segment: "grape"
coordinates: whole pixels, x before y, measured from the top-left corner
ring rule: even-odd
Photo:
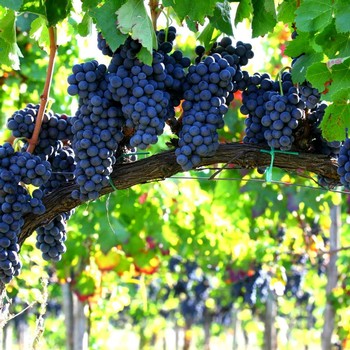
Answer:
[[[320,93],[317,89],[312,87],[311,83],[307,82],[304,82],[300,87],[300,96],[301,100],[305,102],[306,108],[307,108],[311,110],[315,108],[320,101],[321,94]]]
[[[299,99],[289,98],[291,95],[295,95],[297,92],[296,88],[291,87],[288,91],[286,95],[281,95],[276,92],[271,92],[265,95],[268,99],[265,103],[266,114],[262,119],[262,123],[267,127],[271,134],[265,130],[264,135],[269,147],[284,150],[290,150],[294,141],[294,137],[290,131],[296,129],[298,126],[298,119],[290,117],[292,115],[303,116],[304,110],[298,107],[300,106]],[[268,125],[266,120],[275,120]],[[296,109],[298,112],[294,112]]]
[[[187,81],[184,87],[185,91],[184,96],[186,100],[182,105],[184,111],[182,119],[182,128],[179,135],[180,139],[175,153],[179,164],[183,170],[189,170],[199,165],[202,157],[213,155],[219,146],[217,130],[223,127],[223,115],[227,110],[226,102],[229,94],[233,89],[232,79],[235,73],[234,68],[230,67],[227,61],[218,54],[214,54],[207,57],[201,62],[195,65],[189,67],[189,71],[187,75]],[[215,85],[217,89],[207,89],[210,84]]]
[[[56,216],[50,223],[37,229],[37,236],[36,247],[41,250],[43,259],[46,260],[56,261],[60,261],[62,257],[62,254],[66,251],[66,247],[64,243],[66,241],[67,237],[66,233],[67,229],[67,221],[71,216],[75,210],[69,212],[65,212],[61,214]]]
[[[43,119],[36,147],[33,153],[41,158],[47,160],[49,156],[53,155],[58,149],[62,148],[62,142],[66,142],[72,139],[72,126],[71,122],[72,118],[64,114],[60,115],[49,112],[44,113]],[[24,108],[17,111],[8,119],[7,126],[12,132],[13,136],[17,138],[31,139],[33,133],[36,120],[39,109],[39,105],[29,104]],[[23,148],[24,149],[28,148],[28,143],[26,141]]]
[[[24,152],[15,152],[11,144],[7,143],[0,146],[0,254],[1,258],[0,269],[0,280],[4,283],[10,282],[12,278],[20,273],[21,265],[18,254],[19,253],[18,236],[24,224],[23,215],[30,213],[40,215],[45,212],[45,208],[42,202],[43,192],[41,189],[34,189],[31,196],[26,188],[21,184],[28,184],[36,186],[41,186],[51,177],[51,167],[49,163],[38,156]]]
[[[41,188],[46,195],[54,190],[61,187],[69,181],[74,179],[74,173],[76,166],[75,156],[74,152],[72,148],[68,146],[64,146],[63,148],[58,151],[52,156],[47,160],[50,162],[52,169],[51,175],[49,179]]]
[[[68,166],[68,173],[74,171],[73,176],[79,185],[79,190],[72,191],[72,197],[84,200],[93,200],[98,198],[100,192],[103,187],[109,184],[109,176],[113,170],[113,166],[116,162],[115,153],[124,137],[121,128],[124,123],[121,109],[121,105],[115,102],[110,94],[108,87],[108,79],[106,66],[98,64],[98,61],[90,61],[85,63],[74,65],[72,69],[75,81],[85,81],[88,85],[87,94],[80,94],[79,104],[79,108],[72,120],[72,146],[74,153],[74,162],[70,159],[68,164],[65,162],[58,164],[60,158],[67,156],[63,153],[56,153],[53,159],[57,159],[55,165],[58,166],[58,173],[66,170],[61,168]],[[52,180],[56,181],[56,185],[51,183],[55,187],[57,184],[57,177]],[[94,80],[90,79],[89,72],[94,78]],[[64,180],[61,175],[59,179]]]
[[[107,43],[103,36],[101,32],[99,32],[97,36],[97,45],[98,49],[102,51],[103,54],[108,56],[112,57],[113,53],[113,52]]]
[[[135,57],[132,62],[128,61],[125,66],[127,53],[131,46],[132,41],[130,38],[124,45],[118,54],[120,57],[120,66],[113,66],[113,73],[108,76],[109,82],[108,88],[111,93],[114,100],[121,103],[122,107],[122,112],[126,119],[126,126],[134,130],[134,134],[130,139],[130,146],[145,149],[148,145],[156,143],[159,140],[157,136],[163,133],[168,112],[168,108],[170,101],[170,96],[168,92],[164,91],[165,83],[167,76],[163,60],[163,56],[156,52],[153,55],[153,61],[152,66],[145,65]]]
[[[340,149],[338,160],[338,167],[337,172],[340,177],[340,181],[343,186],[347,189],[350,189],[350,156],[349,158],[350,150],[350,139],[346,138]]]

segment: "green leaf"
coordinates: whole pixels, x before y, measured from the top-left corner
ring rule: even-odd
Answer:
[[[121,8],[123,1],[121,0],[113,0],[106,2],[103,6],[92,9],[89,13],[95,20],[97,26],[102,33],[108,44],[114,52],[118,47],[124,43],[127,37],[126,33],[122,33],[116,28],[116,24],[117,16],[113,14],[115,14],[117,10]]]
[[[99,0],[85,0],[83,1],[82,2],[82,7],[83,11],[89,12],[88,11],[93,9],[97,7],[101,1]]]
[[[236,25],[241,22],[245,19],[247,18],[249,19],[250,18],[252,13],[253,13],[253,9],[252,5],[251,0],[241,0],[239,4],[237,9],[234,23]]]
[[[46,6],[46,10],[48,22],[48,26],[54,26],[58,23],[65,19],[69,14],[72,8],[72,5],[71,0],[46,0],[45,4]]]
[[[15,12],[11,10],[8,10],[6,14],[0,21],[0,38],[1,38],[5,41],[10,44],[12,44],[16,43],[16,39],[15,22],[16,19]]]
[[[344,99],[336,101],[332,104],[327,107],[322,121],[320,126],[322,130],[322,134],[325,139],[331,142],[336,140],[341,141],[345,139],[346,132],[346,128],[350,129],[350,106],[349,102],[350,94],[348,90],[347,95],[347,99]]]
[[[101,221],[101,225],[100,232],[102,232],[98,237],[97,242],[100,246],[102,251],[106,253],[113,247],[119,244],[125,243],[130,236],[130,235],[120,221],[111,215],[110,215],[108,224],[105,220]]]
[[[298,29],[302,31],[315,32],[321,30],[331,22],[333,13],[332,0],[310,0],[306,1],[303,1],[300,6],[296,11],[296,25]]]
[[[152,64],[153,59],[153,55],[149,52],[147,48],[143,47],[142,47],[140,51],[137,54],[137,58],[142,62],[146,64],[151,66]]]
[[[277,15],[278,21],[280,21],[286,23],[293,23],[295,18],[295,11],[297,8],[297,4],[295,0],[284,0],[284,1],[280,3],[277,9]]]
[[[213,16],[209,18],[209,21],[211,25],[218,29],[222,32],[232,36],[233,34],[231,16],[230,17],[231,9],[229,4],[226,0],[222,3],[218,2],[216,5]]]
[[[221,33],[214,28],[211,24],[212,23],[208,23],[207,25],[198,37],[198,39],[203,45],[206,49],[207,50],[209,50],[212,46]]]
[[[13,10],[8,10],[5,15],[0,21],[0,59],[1,63],[13,68],[13,69],[18,70],[20,67],[20,63],[19,58],[23,57],[19,48],[16,42],[15,20],[16,18],[15,14]]]
[[[343,63],[332,66],[331,70],[332,74],[331,79],[332,77],[332,82],[330,86],[329,85],[329,90],[328,95],[332,97],[333,96],[338,93],[342,90],[345,89],[349,89],[350,85],[350,59],[346,59]]]
[[[284,53],[290,57],[297,57],[301,55],[301,54],[314,52],[314,50],[310,43],[313,39],[313,36],[308,33],[304,32],[300,32],[295,39],[288,42]]]
[[[349,1],[347,0],[337,0],[334,4],[334,14],[337,31],[340,33],[350,32],[350,10]]]
[[[85,13],[82,20],[77,26],[78,33],[83,37],[84,37],[90,34],[91,33],[92,21],[92,20],[88,13]]]
[[[0,37],[0,57],[1,63],[10,67],[11,67],[15,70],[19,70],[20,68],[20,62],[18,58],[23,57],[19,48],[17,44],[15,43],[9,43],[4,40]]]
[[[335,26],[335,20],[334,20],[326,27],[325,27],[323,31],[315,37],[315,42],[322,47],[323,51],[327,56],[331,58],[337,57],[345,57],[350,55],[350,38],[348,34],[338,33]]]
[[[298,58],[293,65],[292,70],[292,78],[294,83],[302,83],[304,82],[306,78],[306,74],[308,67],[315,63],[320,62],[322,61],[323,57],[322,53],[311,53],[309,54],[305,54]]]
[[[331,73],[327,66],[327,65],[328,64],[319,62],[311,65],[307,70],[306,75],[306,79],[316,88],[320,91],[322,92],[325,88],[325,83],[330,80],[331,76]]]
[[[46,18],[46,7],[44,2],[43,1],[27,0],[23,0],[23,3],[20,9],[20,12],[29,12],[34,13],[38,15],[42,16]]]
[[[277,22],[276,19],[276,15],[273,4],[270,3],[274,0],[266,0],[263,2],[260,0],[252,0],[253,9],[252,30],[253,37],[262,36],[270,32],[272,32]]]
[[[204,24],[205,17],[213,15],[217,0],[208,0],[202,1],[184,0],[180,1],[174,0],[164,0],[162,4],[166,7],[171,6],[179,18],[181,22],[187,17],[201,24]]]
[[[11,9],[17,11],[20,9],[23,2],[23,0],[0,0],[0,6]]]
[[[38,17],[32,22],[31,27],[29,34],[31,38],[32,38],[39,43],[37,44],[47,52],[49,52],[50,41],[49,34],[46,21],[43,17]]]
[[[157,41],[150,17],[149,17],[142,0],[129,0],[128,2],[121,6],[117,12],[117,24],[118,28],[122,33],[126,34],[130,33],[132,38],[139,41],[143,47],[147,49],[149,53],[149,58],[143,63],[149,64],[151,63],[151,59],[153,48],[157,48]]]

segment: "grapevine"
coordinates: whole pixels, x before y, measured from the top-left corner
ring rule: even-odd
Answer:
[[[113,51],[100,31],[97,36],[97,47],[111,60],[107,66],[94,60],[73,65],[72,74],[68,76],[68,94],[78,98],[78,109],[74,116],[61,115],[48,111],[42,114],[42,105],[29,104],[23,109],[15,112],[8,120],[7,125],[14,137],[22,141],[22,150],[16,153],[8,144],[2,146],[2,190],[4,194],[20,196],[23,208],[11,208],[11,203],[17,201],[14,196],[1,206],[1,229],[4,236],[2,249],[18,254],[18,248],[16,239],[24,223],[22,216],[30,212],[37,214],[46,212],[42,200],[64,184],[76,183],[78,187],[71,192],[71,200],[81,202],[97,199],[111,183],[113,173],[123,161],[132,162],[137,159],[122,156],[138,149],[143,150],[158,142],[158,138],[168,124],[177,139],[174,140],[176,161],[184,172],[197,167],[207,158],[214,156],[219,148],[218,130],[224,127],[226,114],[236,92],[241,90],[243,98],[241,109],[242,114],[247,116],[245,120],[246,128],[243,142],[282,151],[297,150],[322,153],[330,157],[338,158],[341,143],[330,143],[323,139],[319,127],[327,105],[320,101],[320,94],[308,81],[301,85],[293,83],[290,72],[283,72],[275,82],[267,73],[249,75],[243,68],[254,55],[252,46],[239,40],[235,45],[230,37],[224,37],[215,43],[207,53],[201,45],[195,48],[196,57],[193,62],[178,48],[174,50],[176,38],[176,28],[171,26],[167,29],[156,30],[158,49],[153,50],[151,64],[145,64],[137,57],[142,47],[138,41],[128,37],[122,45]],[[64,210],[38,229],[37,246],[42,252],[44,259],[60,260],[65,250],[66,224],[72,212]],[[3,281],[8,282],[19,270],[20,264],[16,256],[11,264],[4,264]],[[337,170],[343,184],[347,188],[346,169],[341,167]],[[38,187],[31,195],[21,183]],[[340,151],[340,166],[346,165],[344,151]],[[180,118],[175,111],[179,107],[182,111]],[[13,210],[21,212],[10,218]],[[50,87],[48,81],[45,91]],[[11,223],[15,229],[12,234]],[[6,235],[13,237],[5,240]]]

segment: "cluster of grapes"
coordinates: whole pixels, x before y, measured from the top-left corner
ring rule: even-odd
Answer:
[[[247,63],[249,58],[253,57],[250,44],[245,44],[238,42],[236,48],[232,44],[232,40],[225,36],[220,42],[215,44],[209,54],[205,56],[203,47],[199,46],[195,49],[198,56],[196,60],[196,64],[189,67],[184,86],[183,104],[182,128],[179,135],[179,146],[176,150],[177,161],[181,166],[183,170],[189,170],[196,166],[201,162],[201,158],[211,156],[215,153],[218,147],[218,135],[217,130],[224,126],[223,116],[228,110],[228,104],[233,100],[233,92],[246,87],[247,79],[247,73],[241,71],[241,67]]]
[[[45,208],[42,202],[43,195],[43,191],[39,189],[35,189],[31,194],[25,185],[41,186],[51,177],[51,167],[49,162],[42,160],[39,156],[25,152],[15,152],[11,144],[7,143],[0,146],[0,278],[1,282],[8,283],[13,277],[18,275],[20,271],[21,265],[18,254],[19,253],[18,236],[24,224],[24,215],[30,213],[40,215],[44,213]]]
[[[64,243],[67,238],[67,222],[68,220],[74,212],[74,210],[62,213],[57,216],[48,224],[37,229],[37,237],[36,246],[42,253],[43,260],[60,261],[62,257],[62,254],[66,251],[66,247]]]
[[[46,160],[55,154],[55,152],[63,147],[63,141],[72,139],[72,131],[71,118],[64,114],[61,115],[50,112],[44,113],[39,138],[34,153],[41,158]],[[24,108],[17,111],[8,119],[7,124],[8,129],[11,130],[14,137],[27,140],[31,138],[33,133],[37,115],[39,110],[39,105],[29,104]],[[27,149],[28,143],[24,141],[23,150]]]
[[[250,305],[255,305],[258,300],[265,302],[269,293],[271,276],[267,271],[261,268],[256,268],[255,273],[251,274],[247,274],[242,278],[236,281],[232,285],[232,291],[231,293],[234,298],[242,298],[244,302]]]
[[[340,150],[338,160],[338,167],[337,171],[339,176],[340,176],[340,181],[343,186],[347,189],[350,189],[350,139],[346,138]]]
[[[16,112],[7,120],[7,125],[15,137],[23,140],[23,146],[21,152],[4,153],[4,159],[2,163],[2,169],[8,161],[11,163],[8,169],[14,176],[12,182],[15,190],[12,190],[12,196],[19,192],[20,199],[13,201],[15,208],[7,209],[6,215],[19,211],[18,201],[22,206],[22,215],[32,212],[37,215],[43,214],[46,211],[42,201],[43,196],[53,191],[74,178],[75,163],[73,149],[69,146],[73,137],[72,126],[72,118],[65,115],[59,115],[50,111],[44,114],[37,144],[32,155],[25,151],[28,146],[28,140],[32,137],[39,109],[38,105],[29,104],[24,108]],[[42,249],[43,256],[48,259],[51,258],[56,261],[60,259],[60,255],[54,254],[52,249],[48,254],[47,247],[39,243],[41,239],[40,233],[37,237],[37,246]],[[65,229],[55,236],[56,245],[58,248],[65,240]],[[30,185],[37,187],[30,196],[27,189],[22,185]],[[54,218],[52,222],[58,222],[62,217],[66,217],[64,213]],[[51,224],[39,228],[37,232],[48,230]],[[6,217],[2,219],[1,225],[11,221]],[[23,224],[21,216],[21,225],[18,226],[16,239]],[[63,247],[59,247],[60,253],[64,251]],[[5,177],[8,172],[4,172]],[[17,225],[14,221],[12,225]]]
[[[286,150],[290,149],[294,140],[293,132],[298,126],[300,119],[304,117],[304,113],[305,103],[300,99],[297,89],[293,85],[290,72],[283,72],[280,78],[280,82],[272,80],[270,76],[266,73],[261,75],[257,73],[249,77],[246,89],[242,92],[242,105],[240,109],[242,114],[247,115],[245,122],[246,128],[245,133],[244,142],[257,144],[266,143],[272,148]]]
[[[243,142],[257,144],[268,144],[271,148],[287,151],[294,146],[299,150],[316,153],[324,154],[337,159],[343,142],[335,141],[329,142],[323,138],[320,126],[327,106],[325,102],[320,101],[321,95],[317,89],[313,88],[309,82],[305,82],[298,86],[294,86],[290,72],[283,72],[280,77],[280,81],[273,81],[269,75],[256,73],[249,77],[247,85],[242,94],[242,105],[240,109],[242,114],[247,115],[245,122],[246,127]],[[328,188],[338,185],[334,180],[318,176],[318,181],[320,185]]]
[[[109,184],[109,176],[116,161],[114,153],[124,136],[121,130],[122,120],[121,122],[122,115],[120,106],[113,106],[111,103],[111,98],[108,88],[108,82],[106,79],[106,66],[95,61],[88,62],[74,65],[72,70],[73,74],[68,77],[68,94],[79,96],[79,107],[75,115],[72,119],[72,147],[75,155],[76,167],[74,173],[75,181],[81,188],[72,192],[72,197],[81,200],[92,200],[97,199],[102,188]]]

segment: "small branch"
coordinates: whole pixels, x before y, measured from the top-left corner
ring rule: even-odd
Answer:
[[[327,251],[321,251],[320,255],[324,255],[327,254],[332,255],[342,251],[350,250],[350,246],[346,246],[344,247],[340,247],[340,248]]]
[[[56,32],[55,27],[51,27],[47,30],[49,31],[50,45],[50,49],[49,60],[46,78],[43,93],[40,98],[40,104],[34,130],[31,139],[28,140],[29,146],[28,144],[27,152],[33,153],[37,143],[42,123],[43,118],[46,108],[49,97],[50,90],[52,79],[55,59],[57,50],[56,39]]]
[[[152,22],[154,31],[158,30],[157,29],[157,23],[158,17],[159,17],[163,7],[162,5],[159,5],[159,0],[150,0],[149,3],[149,4],[151,15]]]

